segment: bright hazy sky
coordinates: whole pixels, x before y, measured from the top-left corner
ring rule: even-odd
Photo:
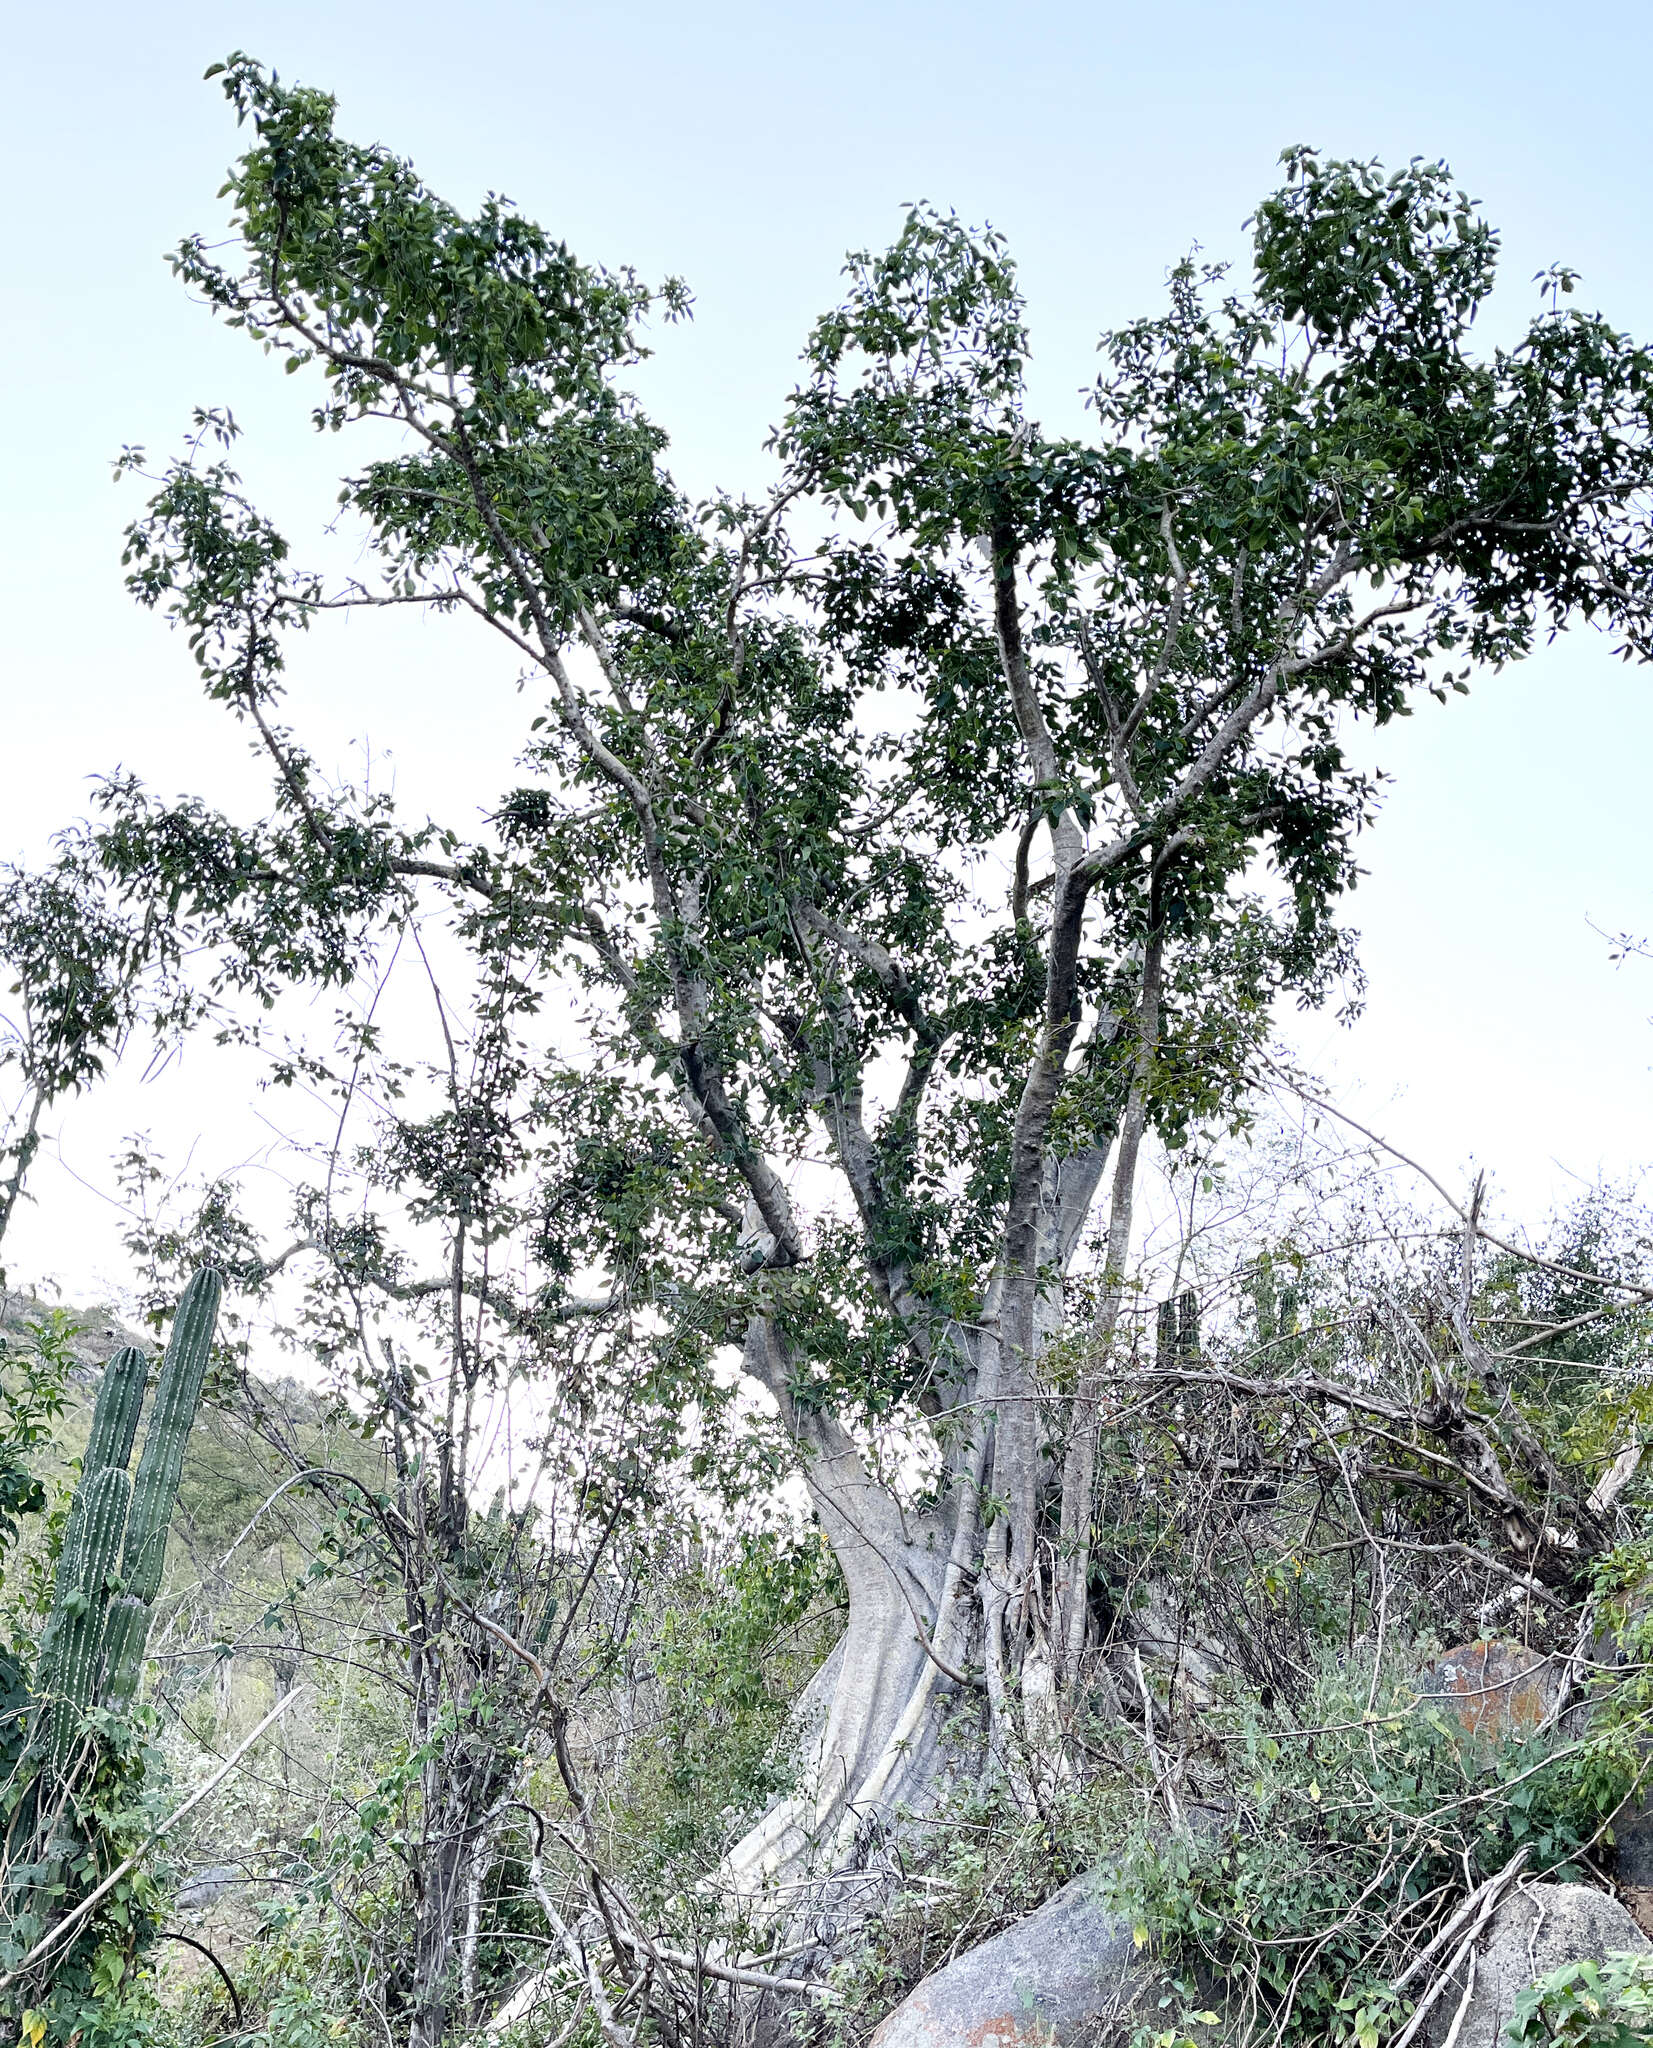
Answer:
[[[518,5],[112,4],[20,8],[8,23],[5,475],[0,858],[41,854],[52,831],[85,811],[89,775],[124,763],[162,790],[257,794],[240,735],[200,704],[186,650],[122,593],[118,535],[138,496],[109,486],[109,462],[125,442],[169,451],[196,403],[230,404],[249,430],[243,462],[258,495],[295,527],[326,512],[335,450],[308,437],[304,392],[186,301],[161,256],[185,232],[221,228],[215,195],[237,133],[205,65],[238,47],[339,96],[344,131],[409,153],[432,185],[462,205],[500,189],[594,260],[683,275],[697,294],[694,324],[665,332],[640,381],[689,491],[763,482],[762,437],[780,408],[807,323],[833,296],[843,251],[890,238],[904,201],[924,197],[1005,230],[1024,271],[1035,343],[1038,412],[1048,426],[1075,423],[1098,329],[1155,307],[1166,268],[1192,244],[1228,256],[1284,145],[1307,140],[1339,154],[1446,157],[1506,235],[1496,333],[1526,320],[1534,272],[1558,259],[1583,272],[1582,298],[1641,336],[1653,335],[1653,218],[1648,210],[1653,11],[1633,0],[1580,8],[1443,0],[1431,4],[1024,4]],[[1653,679],[1582,634],[1384,738],[1375,756],[1396,775],[1353,909],[1372,986],[1355,1029],[1293,1020],[1296,1043],[1349,1107],[1455,1181],[1473,1158],[1493,1170],[1505,1211],[1534,1219],[1580,1180],[1653,1162],[1653,963],[1615,968],[1589,922],[1652,932]],[[341,627],[295,649],[289,714],[327,762],[358,763],[365,742],[411,806],[473,816],[500,787],[523,713],[508,671],[479,661],[474,638],[400,622]],[[121,1133],[145,1125],[173,1156],[213,1171],[257,1153],[259,1110],[203,1046],[168,1073],[61,1112],[7,1260],[16,1279],[54,1274],[81,1299],[122,1271],[107,1159]]]

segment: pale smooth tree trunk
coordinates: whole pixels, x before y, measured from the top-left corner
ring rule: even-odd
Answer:
[[[1038,1581],[1037,1497],[1050,1478],[1037,1358],[1062,1328],[1062,1281],[1078,1246],[1108,1156],[1099,1149],[1047,1167],[1037,1226],[1033,1284],[1023,1290],[1026,1329],[1014,1373],[1005,1371],[1005,1282],[1002,1273],[990,1288],[979,1323],[950,1332],[954,1351],[970,1362],[956,1390],[949,1488],[937,1512],[915,1516],[874,1476],[840,1420],[792,1401],[786,1348],[770,1320],[754,1319],[745,1346],[746,1369],[770,1390],[801,1451],[812,1504],[846,1579],[849,1609],[845,1635],[799,1704],[803,1734],[797,1788],[775,1804],[725,1857],[721,1885],[751,1909],[834,1924],[873,1895],[865,1876],[868,1854],[903,1809],[920,1814],[935,1801],[952,1758],[940,1739],[947,1716],[985,1710],[985,1740],[956,1755],[960,1769],[1000,1771],[1017,1800],[1031,1808],[1052,1778],[1062,1736],[1051,1586]],[[1002,1501],[1023,1478],[1024,1528],[1001,1512],[982,1536],[981,1496],[986,1472]]]

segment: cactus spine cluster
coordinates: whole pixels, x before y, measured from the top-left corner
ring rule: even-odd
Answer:
[[[135,1478],[127,1470],[141,1414],[147,1371],[145,1356],[133,1347],[116,1353],[105,1370],[54,1586],[54,1603],[43,1634],[35,1691],[50,1714],[50,1756],[61,1770],[78,1738],[88,1711],[101,1704],[122,1705],[135,1693],[163,1571],[168,1531],[178,1493],[187,1441],[198,1410],[222,1288],[220,1276],[209,1270],[195,1274],[183,1292],[164,1359],[144,1447]]]

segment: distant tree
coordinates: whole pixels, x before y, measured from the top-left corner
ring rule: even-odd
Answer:
[[[680,1408],[716,1397],[718,1347],[734,1345],[775,1402],[849,1590],[848,1636],[822,1691],[813,1773],[727,1859],[733,1883],[854,1867],[878,1818],[931,1794],[943,1709],[980,1691],[991,1758],[1026,1799],[1091,1648],[1098,1413],[1112,1374],[1143,1139],[1239,1113],[1276,998],[1320,1003],[1354,964],[1336,916],[1375,797],[1342,736],[1450,694],[1578,619],[1606,628],[1635,660],[1652,652],[1650,358],[1546,275],[1541,314],[1513,348],[1470,349],[1498,238],[1437,163],[1381,171],[1296,150],[1255,218],[1251,280],[1185,261],[1161,313],[1105,335],[1086,439],[1050,437],[1025,413],[1023,301],[1001,240],[919,208],[886,253],[852,257],[844,301],[817,324],[773,442],[777,481],[765,497],[689,506],[662,467],[666,440],[624,389],[646,315],[684,313],[684,290],[590,267],[497,198],[465,218],[392,155],[336,136],[332,101],[234,57],[221,76],[253,142],[230,176],[240,254],[187,241],[175,268],[217,313],[319,385],[316,427],[403,435],[343,480],[378,573],[338,588],[299,567],[230,467],[233,422],[206,412],[129,535],[131,588],[186,631],[208,694],[246,725],[274,771],[268,814],[241,820],[117,780],[64,867],[186,958],[216,1000],[345,983],[434,896],[469,960],[468,1008],[432,1115],[385,1103],[374,1171],[446,1249],[428,1282],[380,1226],[308,1196],[298,1249],[339,1301],[338,1344],[361,1344],[387,1418],[414,1395],[362,1335],[375,1302],[441,1310],[448,1409],[423,1388],[434,1456],[405,1475],[443,1541],[462,1542],[469,1509],[455,1475],[485,1330],[614,1329],[589,1369]],[[325,782],[278,710],[290,638],[327,608],[461,612],[513,651],[533,692],[520,771],[482,835]],[[1046,1371],[1081,1242],[1097,1229],[1101,1280],[1078,1370]],[[412,2039],[436,2039],[449,1948],[431,1934]],[[873,1452],[891,1426],[908,1451],[901,1480]],[[381,1057],[367,1029],[344,1064],[354,1077]]]

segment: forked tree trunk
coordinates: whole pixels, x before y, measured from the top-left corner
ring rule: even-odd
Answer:
[[[831,1927],[873,1896],[866,1874],[869,1853],[903,1810],[922,1813],[935,1802],[950,1770],[1001,1772],[1015,1797],[1030,1806],[1060,1747],[1060,1574],[1039,1573],[1038,1499],[1054,1476],[1045,1447],[1038,1360],[1063,1327],[1062,1281],[1078,1244],[1107,1155],[1096,1151],[1049,1167],[1039,1219],[1036,1264],[1021,1311],[1026,1336],[1013,1366],[1005,1360],[1006,1284],[995,1280],[978,1324],[949,1333],[954,1353],[967,1363],[953,1392],[958,1431],[949,1452],[950,1484],[938,1511],[915,1517],[870,1473],[849,1431],[834,1417],[793,1402],[785,1346],[771,1321],[754,1321],[746,1343],[746,1368],[771,1391],[803,1453],[810,1497],[846,1580],[850,1609],[845,1635],[799,1703],[803,1733],[797,1788],[771,1808],[724,1859],[723,1886],[754,1910]],[[941,1737],[948,1718],[973,1713],[985,1723],[984,1739],[947,1746]],[[1012,1504],[982,1531],[984,1475],[998,1501]]]

